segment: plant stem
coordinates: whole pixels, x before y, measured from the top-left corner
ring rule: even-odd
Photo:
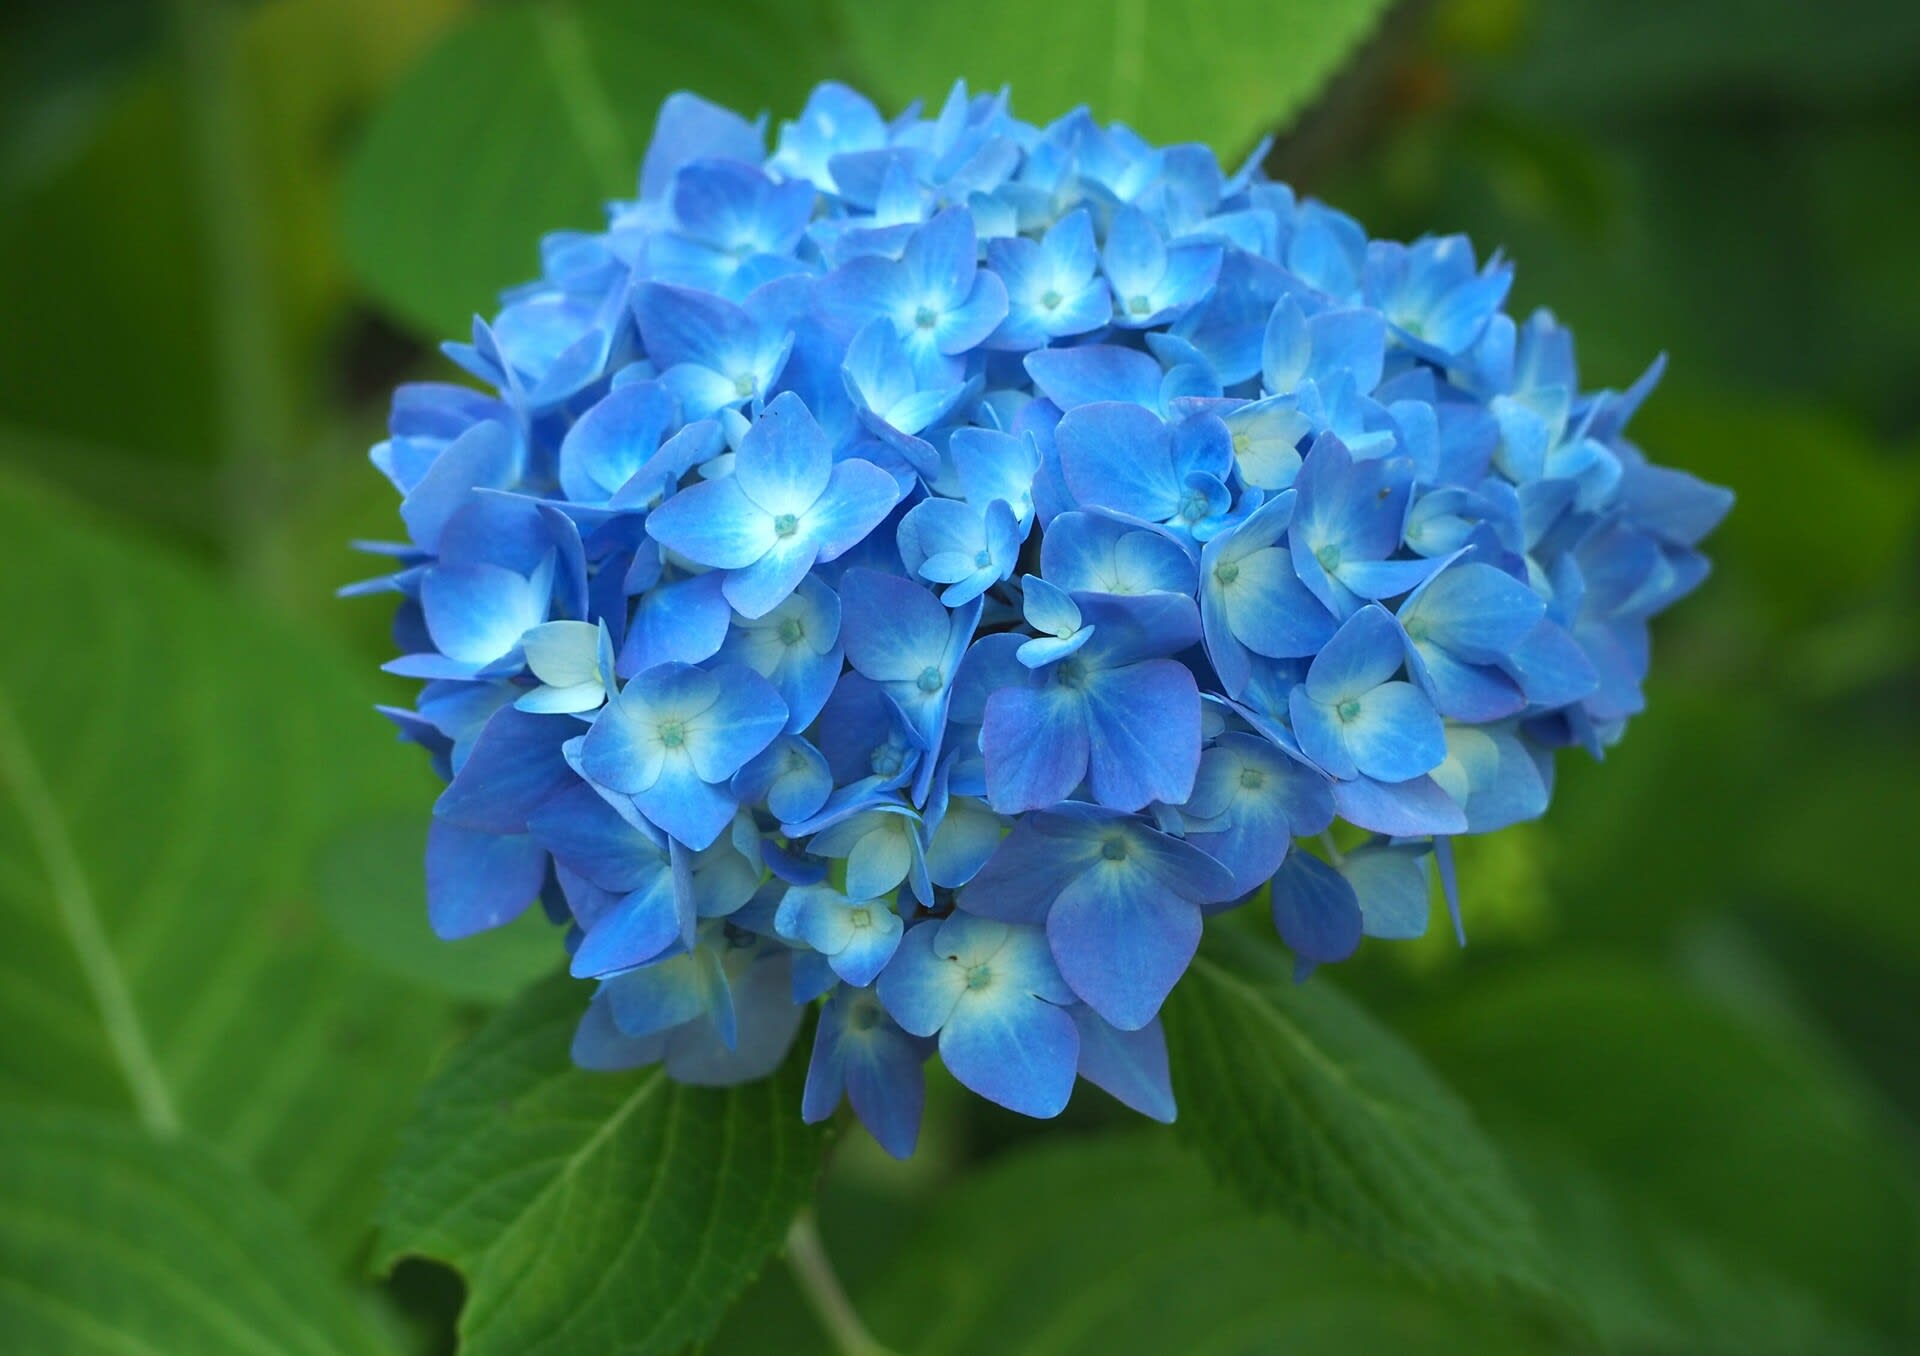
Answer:
[[[805,1208],[796,1217],[787,1234],[786,1260],[804,1297],[841,1356],[893,1356],[890,1350],[871,1335],[848,1297],[826,1253],[812,1208]]]
[[[1330,830],[1320,835],[1320,840],[1327,851],[1332,864],[1338,867],[1344,863],[1345,859]]]
[[[283,508],[288,456],[294,442],[294,419],[273,292],[269,229],[253,145],[239,30],[245,13],[227,0],[174,0],[171,9],[183,74],[191,164],[196,177],[201,239],[209,278],[215,387],[231,561],[239,577],[265,594],[284,596],[289,586],[286,550],[276,515]]]

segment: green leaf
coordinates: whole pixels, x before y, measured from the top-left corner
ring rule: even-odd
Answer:
[[[0,647],[0,1024],[0,1101],[92,1107],[127,1114],[158,1134],[189,1127],[250,1169],[343,1251],[364,1233],[375,1190],[369,1167],[387,1157],[410,1088],[447,1032],[447,1010],[355,959],[334,942],[310,905],[312,857],[348,817],[419,807],[431,792],[431,778],[371,713],[362,677],[321,647],[251,611],[156,550],[77,519],[65,504],[0,477],[0,534],[17,565],[0,576],[0,605],[17,641]]]
[[[1920,527],[1920,477],[1909,460],[1889,456],[1884,444],[1842,418],[1803,406],[1745,396],[1702,399],[1679,392],[1651,402],[1634,429],[1636,439],[1684,464],[1690,472],[1732,487],[1739,496],[1737,509],[1710,541],[1707,549],[1732,573],[1750,608],[1782,635],[1834,617],[1836,599],[1856,600],[1879,580],[1894,578]],[[1802,469],[1816,463],[1821,474],[1808,476]]]
[[[1629,1349],[1735,1353],[1864,1350],[1870,1331],[1914,1333],[1912,1277],[1920,1263],[1920,1202],[1910,1168],[1877,1111],[1791,1022],[1758,1023],[1654,973],[1618,964],[1571,961],[1487,984],[1419,1024],[1434,1057],[1528,1165],[1549,1243],[1565,1263],[1565,1283],[1592,1312],[1599,1331]]]
[[[578,982],[556,977],[497,1015],[434,1079],[389,1175],[379,1254],[385,1267],[410,1254],[454,1265],[466,1278],[468,1297],[460,1322],[462,1356],[628,1356],[672,1352],[704,1337],[781,1241],[818,1176],[825,1134],[799,1120],[800,1077],[793,1063],[773,1077],[722,1091],[674,1084],[658,1066],[622,1075],[586,1072],[571,1065],[567,1050],[588,990]]]
[[[1650,5],[1628,0],[1586,0],[1578,4],[1544,4],[1532,8],[1533,30],[1510,79],[1526,97],[1560,117],[1594,110],[1665,117],[1669,107],[1723,106],[1744,99],[1782,97],[1797,104],[1861,102],[1878,92],[1900,90],[1913,74],[1920,37],[1920,12],[1903,0],[1842,0],[1816,7],[1789,0],[1695,0],[1683,5]]]
[[[1223,927],[1173,994],[1165,1014],[1182,1132],[1237,1192],[1257,1208],[1273,1209],[1415,1271],[1533,1292],[1544,1292],[1543,1265],[1528,1209],[1467,1108],[1412,1051],[1319,976],[1300,986],[1292,981],[1289,959],[1275,943]]]
[[[44,1356],[360,1356],[389,1349],[358,1317],[353,1298],[329,1279],[326,1266],[281,1206],[252,1181],[188,1137],[158,1140],[136,1128],[94,1115],[12,1109],[0,1113],[0,1326],[8,1351]]]
[[[828,1235],[828,1247],[873,1333],[892,1350],[920,1356],[1164,1356],[1349,1355],[1363,1351],[1428,1356],[1462,1352],[1507,1356],[1542,1350],[1513,1316],[1470,1295],[1448,1295],[1250,1209],[1211,1181],[1205,1166],[1160,1131],[1101,1137],[1054,1135],[1000,1156],[944,1191],[905,1243],[876,1255],[857,1234]],[[758,1293],[730,1318],[707,1356],[780,1351],[785,1356],[809,1356],[823,1347],[798,1345],[797,1295],[772,1272]]]
[[[107,0],[95,5],[35,5],[39,41],[0,33],[0,84],[10,96],[92,49],[88,82],[36,118],[0,121],[36,135],[30,166],[7,162],[16,146],[0,131],[0,291],[8,296],[9,324],[0,327],[0,457],[141,520],[202,539],[269,526],[222,511],[244,496],[253,513],[306,504],[302,493],[343,463],[311,438],[305,416],[341,395],[340,348],[349,276],[334,226],[343,153],[341,134],[425,40],[454,0],[276,0],[275,4],[177,3],[162,6]],[[238,372],[220,344],[239,310],[261,325]],[[270,465],[288,481],[212,476],[221,462]],[[105,354],[133,352],[142,360],[113,365],[113,399],[98,398]],[[190,79],[182,57],[213,55],[221,79]],[[70,445],[37,459],[23,429]],[[230,389],[250,363],[269,389]],[[220,254],[215,243],[238,233],[242,247]],[[137,204],[138,232],[127,232],[129,204]],[[108,44],[124,50],[108,65]]]
[[[1303,109],[1373,31],[1390,0],[1193,0],[1184,4],[1153,4],[1146,0],[929,0],[894,6],[842,0],[842,23],[875,97],[892,106],[920,96],[938,105],[957,76],[980,90],[1011,84],[1015,110],[1027,119],[1047,120],[1087,103],[1098,117],[1123,120],[1152,141],[1206,141],[1224,156],[1244,154],[1265,131],[1284,127]]]
[[[424,846],[430,822],[423,803],[420,813],[365,820],[333,839],[322,859],[315,884],[321,908],[338,933],[374,964],[402,978],[456,998],[489,1003],[505,1003],[533,981],[557,970],[565,957],[558,936],[539,908],[532,908],[508,925],[454,941],[442,940],[431,930],[424,907]]]
[[[636,8],[623,0],[555,0],[551,3],[486,7],[457,29],[401,82],[372,122],[349,170],[343,227],[349,257],[374,295],[400,317],[432,334],[464,334],[472,313],[491,310],[498,291],[536,272],[538,239],[550,230],[601,226],[603,200],[633,196],[640,158],[662,98],[682,87],[751,115],[762,108],[797,114],[809,86],[829,72],[828,26],[812,1]]]

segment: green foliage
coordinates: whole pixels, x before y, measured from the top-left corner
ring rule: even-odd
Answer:
[[[1391,0],[1198,0],[1176,5],[1137,0],[1073,0],[1067,3],[1031,3],[1027,0],[934,0],[896,5],[843,1],[848,39],[876,93],[893,106],[917,96],[938,103],[958,75],[980,90],[1011,84],[1019,112],[1031,119],[1047,120],[1085,102],[1102,118],[1122,120],[1153,141],[1207,141],[1227,160],[1249,149],[1262,133],[1288,125],[1373,31]]]
[[[253,1182],[190,1138],[156,1139],[136,1128],[90,1114],[30,1112],[0,1110],[0,1328],[8,1351],[37,1356],[147,1356],[369,1356],[389,1349],[361,1319],[345,1289],[330,1281],[321,1259],[284,1209]]]
[[[1707,96],[1734,98],[1785,94],[1790,97],[1854,101],[1898,83],[1910,72],[1914,52],[1920,49],[1920,12],[1903,0],[1843,0],[1816,8],[1791,0],[1691,0],[1687,4],[1649,5],[1630,0],[1588,0],[1581,4],[1539,5],[1536,42],[1514,82],[1544,107],[1616,110],[1629,99],[1640,108],[1695,101]]]
[[[1541,1261],[1527,1208],[1468,1110],[1400,1040],[1336,991],[1324,976],[1296,987],[1288,958],[1278,945],[1221,927],[1169,1002],[1166,1020],[1182,1132],[1212,1164],[1217,1175],[1258,1208],[1275,1210],[1421,1273],[1531,1290],[1544,1288]]]
[[[336,420],[337,376],[330,366],[350,292],[334,222],[342,131],[458,0],[284,0],[249,6],[192,0],[163,7],[109,0],[77,7],[42,1],[19,34],[0,32],[0,287],[10,299],[0,348],[0,457],[191,540],[221,539],[247,526],[222,517],[240,489],[209,474],[223,460],[293,462],[304,477],[324,476],[288,423],[294,416]],[[257,391],[237,391],[224,367],[221,335],[237,310],[265,319],[254,337]],[[30,94],[95,45],[121,78]],[[237,423],[226,410],[265,398],[273,406],[268,430]],[[236,253],[218,251],[239,223],[252,272],[238,279]],[[190,46],[212,59],[212,73],[164,59]],[[248,514],[278,514],[291,505],[274,496],[245,502]],[[103,354],[140,354],[103,377]],[[234,158],[217,171],[208,160],[217,154]],[[49,453],[49,435],[70,445]]]
[[[908,1236],[880,1257],[864,1253],[862,1234],[880,1224],[873,1210],[842,1216],[828,1243],[856,1263],[849,1277],[857,1304],[890,1349],[919,1356],[992,1352],[1013,1356],[1157,1356],[1170,1352],[1225,1356],[1282,1351],[1302,1356],[1392,1351],[1422,1356],[1471,1351],[1487,1356],[1519,1356],[1553,1349],[1527,1322],[1476,1295],[1439,1291],[1247,1207],[1162,1131],[1088,1136],[1059,1132],[1003,1155],[942,1191]],[[785,1285],[766,1285],[723,1327],[708,1356],[780,1351],[785,1356],[814,1356],[826,1347],[802,1344],[780,1321],[791,1309]],[[835,1187],[822,1208],[831,1227]]]
[[[1866,1334],[1916,1331],[1912,1277],[1920,1263],[1920,1199],[1875,1108],[1806,1036],[1789,1026],[1757,1024],[1646,969],[1573,961],[1541,964],[1466,996],[1418,1025],[1434,1058],[1525,1162],[1563,1283],[1590,1311],[1600,1333],[1618,1350],[1748,1353],[1887,1349]]]
[[[0,609],[31,643],[0,646],[0,1003],[10,1035],[0,1049],[0,1096],[9,1101],[90,1107],[130,1115],[157,1133],[190,1127],[256,1173],[338,1248],[362,1236],[374,1193],[371,1171],[388,1151],[411,1086],[443,1036],[445,1012],[436,1002],[390,982],[334,942],[310,905],[315,851],[352,816],[419,804],[431,785],[417,758],[379,730],[359,674],[316,644],[248,611],[162,555],[96,526],[71,521],[69,508],[16,482],[0,480],[0,536],[32,566],[0,572]]]
[[[818,1176],[825,1133],[798,1120],[799,1076],[793,1065],[769,1079],[722,1091],[673,1084],[659,1066],[619,1076],[573,1069],[566,1049],[585,1002],[586,985],[562,977],[537,987],[498,1015],[434,1078],[390,1172],[379,1253],[386,1266],[409,1254],[442,1260],[461,1270],[469,1290],[459,1327],[465,1356],[630,1356],[671,1352],[710,1333],[725,1308],[775,1250]]]
[[[1689,469],[1736,489],[1740,510],[1715,538],[1715,548],[1730,553],[1742,586],[1753,590],[1769,624],[1781,630],[1824,620],[1836,597],[1854,589],[1869,592],[1896,568],[1920,526],[1920,476],[1911,465],[1888,464],[1881,447],[1846,422],[1790,405],[1728,400],[1688,400],[1684,396],[1656,401],[1636,431],[1648,447],[1687,449]],[[1800,550],[1811,523],[1845,528],[1824,536],[1818,550]]]
[[[661,99],[678,88],[751,112],[769,108],[791,115],[830,63],[821,16],[809,0],[786,4],[765,0],[721,7],[669,6],[642,13],[624,0],[559,0],[550,4],[489,7],[473,15],[402,80],[368,129],[349,176],[343,224],[347,249],[367,286],[402,318],[431,334],[462,335],[473,312],[489,310],[502,287],[537,273],[536,241],[548,230],[597,227],[604,200],[634,196],[637,167]]]

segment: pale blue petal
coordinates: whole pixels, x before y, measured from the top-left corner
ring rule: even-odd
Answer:
[[[729,404],[746,398],[740,391],[736,379],[710,367],[691,363],[683,363],[668,367],[661,374],[660,382],[669,391],[683,413],[690,420],[706,418]]]
[[[1360,701],[1360,713],[1342,725],[1345,744],[1359,772],[1381,782],[1400,782],[1431,771],[1447,757],[1442,722],[1425,695],[1413,684],[1391,681],[1371,690]]]
[[[1099,803],[1121,810],[1138,810],[1155,800],[1177,805],[1190,795],[1200,756],[1200,697],[1191,672],[1177,661],[1156,659],[1102,674],[1084,689],[1091,783]]]
[[[1152,357],[1135,349],[1095,344],[1071,348],[1043,349],[1026,356],[1024,364],[1039,390],[1064,412],[1094,402],[1123,401],[1157,409],[1163,370]]]
[[[1360,827],[1398,837],[1466,833],[1468,821],[1460,806],[1428,775],[1398,783],[1388,784],[1366,779],[1335,782],[1331,790],[1340,817]]]
[[[1070,637],[1082,627],[1082,613],[1068,593],[1043,579],[1029,575],[1021,579],[1023,610],[1026,621],[1042,634],[1058,637]]]
[[[769,552],[778,541],[773,516],[754,504],[732,476],[699,482],[674,494],[647,516],[646,528],[649,535],[670,551],[712,568],[735,570],[751,565]]]
[[[1094,638],[1096,627],[1084,627],[1067,637],[1046,636],[1026,640],[1019,645],[1015,653],[1020,663],[1030,669],[1039,669],[1056,662],[1078,651]]]
[[[1170,433],[1158,415],[1137,405],[1110,401],[1081,406],[1066,413],[1055,433],[1061,468],[1067,487],[1081,506],[1107,508],[1143,521],[1162,522],[1175,516],[1186,489],[1173,464]]]
[[[601,992],[608,994],[614,1022],[624,1034],[634,1037],[646,1036],[678,1026],[717,1009],[730,1007],[725,979],[711,951],[704,947],[608,978]]]
[[[950,638],[949,612],[930,591],[911,580],[863,568],[848,569],[839,585],[842,610],[841,638],[848,658],[855,670],[880,683],[914,683],[930,668],[940,673]]]
[[[671,872],[662,872],[648,885],[621,898],[613,908],[594,921],[572,959],[569,973],[580,978],[599,977],[647,963],[692,933],[694,922],[694,900],[675,890]]]
[[[1400,940],[1421,937],[1428,927],[1429,891],[1423,853],[1413,849],[1379,846],[1355,848],[1342,862],[1341,871],[1355,892],[1363,920],[1363,932],[1368,936]]]
[[[877,993],[886,1010],[903,1029],[917,1036],[933,1037],[949,1019],[967,986],[965,970],[935,950],[936,939],[943,926],[941,919],[922,921],[906,931],[894,956],[877,981]]]
[[[820,561],[831,561],[866,539],[883,521],[901,497],[901,487],[894,477],[871,462],[856,458],[834,464],[825,492],[805,516],[802,525],[804,534],[816,544]]]
[[[591,623],[575,621],[557,621],[535,626],[523,634],[520,642],[529,670],[545,685],[564,687],[597,682],[601,677],[599,662],[601,627]]]
[[[510,653],[526,631],[546,620],[549,604],[550,570],[545,580],[531,580],[503,567],[487,564],[457,565],[441,564],[428,572],[421,585],[421,600],[429,631],[439,651],[462,663],[487,664]]]
[[[1234,578],[1229,586],[1214,580],[1227,626],[1235,638],[1254,652],[1273,658],[1305,657],[1319,654],[1333,637],[1338,624],[1317,597],[1298,579],[1290,552],[1277,548],[1264,548],[1233,561]]]
[[[1406,560],[1367,560],[1352,559],[1343,562],[1334,572],[1339,581],[1359,597],[1370,599],[1387,599],[1408,592],[1433,574],[1442,561],[1430,559]]]
[[[1134,595],[1161,592],[1190,595],[1195,591],[1195,565],[1192,557],[1167,535],[1091,513],[1067,512],[1052,519],[1042,540],[1042,569],[1047,580],[1065,591]]]
[[[1341,625],[1312,662],[1306,682],[1307,691],[1318,703],[1335,704],[1359,697],[1388,680],[1403,666],[1405,652],[1402,634],[1392,615],[1378,606],[1362,608]]]
[[[1006,828],[1006,821],[973,797],[953,799],[939,823],[925,851],[928,875],[934,885],[957,889],[973,880],[998,847]]]
[[[1308,852],[1292,853],[1273,879],[1271,908],[1276,926],[1285,942],[1301,960],[1312,964],[1337,962],[1353,954],[1361,940],[1363,920],[1353,888],[1335,869]]]
[[[729,789],[703,780],[685,756],[664,760],[657,780],[645,790],[633,794],[634,804],[651,823],[690,848],[701,850],[712,844],[729,826],[738,807]]]
[[[727,636],[733,613],[722,592],[723,576],[716,572],[658,585],[642,594],[634,611],[619,655],[618,671],[629,677],[663,663],[700,664],[718,652]]]
[[[1347,745],[1336,706],[1315,701],[1303,685],[1290,691],[1288,703],[1289,722],[1305,756],[1330,775],[1348,781],[1359,774]]]
[[[873,815],[874,825],[855,840],[847,854],[846,889],[853,898],[875,899],[893,892],[908,876],[914,865],[912,829],[902,815]]]
[[[1114,1096],[1126,1106],[1166,1125],[1175,1122],[1176,1106],[1170,1084],[1170,1072],[1164,1033],[1158,1018],[1135,1031],[1123,1031],[1103,1019],[1088,1006],[1079,1005],[1070,1010],[1079,1033],[1078,1074]]]
[[[804,515],[826,490],[833,467],[831,445],[799,396],[787,391],[770,402],[742,440],[735,462],[735,475],[744,494],[768,514]]]
[[[716,783],[728,780],[750,759],[767,747],[786,725],[788,711],[776,690],[763,677],[742,665],[719,665],[710,671],[719,691],[712,704],[685,724],[686,750],[695,770],[703,780]]]
[[[831,886],[820,885],[789,888],[779,902],[773,923],[779,935],[787,940],[800,942],[826,955],[833,955],[843,949],[851,937],[853,928],[848,914],[852,901]]]
[[[1051,684],[1040,686],[1010,686],[995,692],[986,704],[982,735],[990,804],[998,812],[1012,814],[1047,807],[1070,797],[1088,771],[1091,743],[1086,702],[1079,693]]]
[[[672,400],[657,383],[637,383],[610,391],[571,426],[561,442],[558,465],[561,488],[570,500],[586,503],[604,502],[622,488],[651,458],[676,417]]]
[[[942,312],[936,330],[939,350],[946,355],[963,354],[979,345],[997,328],[1008,312],[1009,303],[1005,286],[995,274],[984,270],[975,274],[972,289],[961,303]]]
[[[436,817],[429,825],[426,859],[428,918],[437,936],[450,941],[503,925],[519,916],[538,896],[546,875],[547,850],[527,834],[499,835],[463,828]]]
[[[1071,1017],[1062,1009],[1018,991],[1001,990],[988,997],[964,995],[940,1033],[940,1057],[957,1080],[977,1094],[1019,1113],[1044,1119],[1059,1114],[1071,1096],[1078,1056],[1078,1032]]]
[[[581,772],[595,783],[623,794],[634,795],[652,788],[661,775],[667,753],[657,734],[657,720],[650,715],[643,698],[630,686],[600,711],[579,749]]]
[[[1072,991],[1104,1018],[1124,1030],[1137,1030],[1155,1017],[1170,990],[1185,971],[1198,946],[1203,921],[1198,906],[1167,890],[1136,869],[1109,869],[1102,863],[1083,873],[1060,892],[1047,918],[1047,934],[1055,961]]]
[[[550,798],[578,781],[561,750],[564,742],[579,732],[579,722],[568,717],[525,713],[508,706],[487,714],[451,783],[434,804],[435,817],[463,827],[491,833],[514,834],[526,831],[529,818]]]
[[[856,922],[844,944],[831,958],[832,967],[841,980],[857,987],[864,987],[873,983],[895,955],[904,930],[904,924],[898,915],[883,902],[875,902],[862,908],[868,921],[863,925],[858,922],[859,913],[855,912]]]
[[[778,539],[764,554],[746,568],[729,570],[721,586],[724,597],[743,617],[752,620],[765,616],[787,600],[807,577],[818,557],[818,546],[810,536],[797,535]]]

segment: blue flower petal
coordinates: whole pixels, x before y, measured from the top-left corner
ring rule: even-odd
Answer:
[[[734,476],[698,483],[670,497],[648,516],[646,524],[649,535],[667,549],[705,566],[733,570],[750,566],[767,554],[780,539],[773,515],[754,504]]]
[[[1027,994],[1010,991],[990,997],[963,997],[939,1037],[941,1059],[959,1082],[978,1094],[1019,1113],[1048,1119],[1064,1109],[1071,1095],[1078,1058],[1078,1032],[1071,1016],[1063,1009]]]
[[[1113,1025],[1131,1032],[1151,1021],[1197,951],[1202,923],[1200,908],[1160,885],[1136,867],[1120,862],[1111,870],[1102,865],[1082,873],[1061,891],[1047,918],[1047,934],[1056,964],[1075,994]]]
[[[1335,962],[1349,957],[1357,948],[1363,932],[1363,917],[1353,888],[1338,871],[1308,852],[1293,853],[1274,876],[1271,906],[1275,924],[1286,943],[1308,965]]]
[[[519,916],[538,896],[546,875],[547,850],[528,834],[501,835],[462,827],[436,817],[429,826],[426,860],[428,918],[436,934],[450,941],[500,926]]]
[[[1126,1032],[1106,1021],[1084,1004],[1071,1010],[1079,1035],[1078,1075],[1113,1095],[1125,1105],[1161,1123],[1172,1124],[1176,1117],[1176,1106],[1170,1083],[1170,1072],[1164,1033],[1158,1018],[1135,1030]]]
[[[1151,660],[1102,674],[1085,688],[1090,776],[1095,795],[1101,804],[1124,810],[1139,810],[1154,801],[1177,804],[1190,794],[1200,755],[1200,697],[1190,670],[1173,660]]]
[[[1000,689],[987,701],[981,739],[991,806],[998,812],[1010,814],[1049,806],[1068,798],[1086,775],[1092,751],[1086,700],[1080,693],[1051,684],[1039,686],[1011,686]]]

